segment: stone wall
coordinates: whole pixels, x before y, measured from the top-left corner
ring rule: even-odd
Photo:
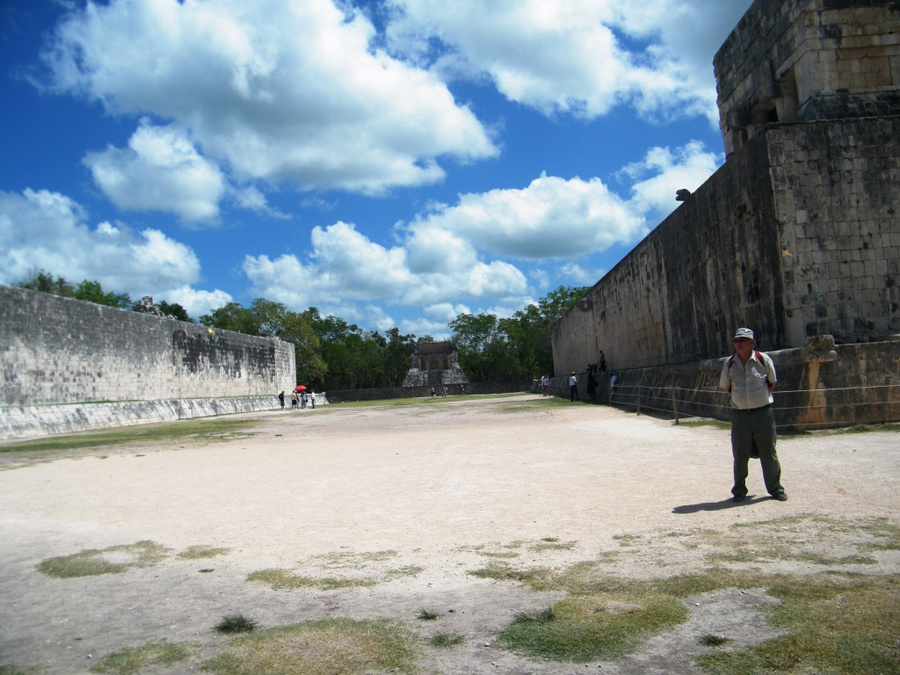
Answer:
[[[773,125],[731,156],[724,166],[589,291],[584,301],[567,313],[553,328],[554,372],[582,371],[604,349],[610,369],[635,368],[728,354],[732,330],[743,325],[752,327],[764,349],[799,347],[807,337],[829,333],[842,343],[885,339],[900,331],[900,227],[896,213],[900,206],[900,153],[896,140],[900,131],[900,117]]]
[[[402,398],[425,398],[431,396],[431,386],[404,386],[403,387],[336,390],[328,393],[330,402],[335,403],[354,401],[369,401],[386,400]],[[486,383],[482,382],[468,383],[462,383],[465,392],[460,390],[461,383],[448,384],[448,395],[457,396],[463,393],[467,395],[480,395],[525,392],[530,391],[532,387],[532,381],[516,381],[512,382],[498,382]],[[441,396],[441,389],[435,385],[436,396]]]
[[[898,29],[899,5],[891,0],[756,0],[717,53],[714,62],[719,97],[720,125],[728,155],[766,125],[773,122],[896,115],[900,113],[900,33]]]
[[[782,429],[807,430],[865,423],[877,424],[900,421],[900,340],[842,345],[834,345],[827,337],[810,339],[803,347],[767,352],[774,360],[778,377],[774,408],[778,427]],[[653,415],[708,418],[730,420],[730,399],[719,387],[719,376],[726,357],[645,368],[633,368],[601,373],[596,403],[612,405]],[[553,377],[551,389],[555,396],[569,397],[566,376]],[[586,377],[580,376],[579,381],[580,400],[587,401]],[[617,389],[611,395],[609,384],[614,371],[618,379]],[[531,391],[539,391],[536,384]]]
[[[730,354],[733,331],[740,326],[752,327],[762,350],[800,348],[808,338],[830,334],[841,344],[888,340],[900,332],[900,116],[900,10],[896,4],[871,0],[756,0],[715,58],[719,103],[728,156],[724,165],[589,291],[553,328],[554,373],[581,372],[604,351],[611,372],[678,365]],[[795,97],[794,111],[785,97]]]
[[[97,305],[53,295],[0,285],[0,438],[12,425],[12,420],[36,414],[50,406],[203,399],[271,399],[271,408],[278,404],[273,395],[282,390],[289,391],[296,385],[294,346],[276,339],[253,337],[227,331],[218,331],[191,323]],[[231,407],[244,408],[237,402]]]

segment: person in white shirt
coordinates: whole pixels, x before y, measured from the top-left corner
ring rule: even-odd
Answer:
[[[751,456],[760,458],[766,490],[775,500],[786,501],[787,496],[781,484],[781,469],[776,450],[775,416],[772,407],[774,401],[773,394],[777,380],[774,364],[769,356],[754,349],[755,343],[753,330],[743,327],[737,330],[733,339],[735,353],[724,362],[720,377],[720,387],[730,395],[732,406],[731,419],[732,423],[731,436],[733,459],[734,485],[732,489],[733,501],[739,503],[746,499],[748,492],[746,481],[749,471],[748,466]]]

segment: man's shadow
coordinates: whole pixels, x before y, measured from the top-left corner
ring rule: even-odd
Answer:
[[[757,497],[749,495],[741,502],[733,502],[731,498],[717,502],[709,502],[677,506],[673,508],[672,512],[678,514],[690,514],[705,511],[718,511],[733,508],[738,508],[768,500],[770,497]]]

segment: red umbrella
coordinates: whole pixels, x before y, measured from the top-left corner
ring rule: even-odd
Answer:
[[[305,391],[307,388],[303,385],[298,385],[295,389],[295,391]]]

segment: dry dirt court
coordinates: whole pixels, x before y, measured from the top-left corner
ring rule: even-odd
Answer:
[[[690,599],[691,620],[653,639],[624,661],[578,664],[528,659],[500,648],[495,634],[519,613],[540,611],[562,597],[560,592],[536,592],[517,582],[471,575],[489,565],[561,569],[581,561],[602,561],[610,575],[647,579],[706,567],[723,546],[739,547],[742,538],[782,539],[787,550],[816,550],[820,557],[791,556],[733,564],[793,573],[824,571],[833,566],[875,575],[900,571],[900,551],[883,550],[855,563],[853,524],[880,518],[897,526],[898,433],[822,434],[779,439],[787,503],[767,499],[758,463],[751,465],[750,500],[738,506],[730,503],[731,467],[728,431],[711,426],[691,427],[599,406],[564,404],[528,395],[425,401],[413,406],[350,407],[334,405],[306,411],[275,411],[253,415],[260,425],[224,441],[185,441],[106,448],[19,465],[0,454],[0,459],[0,638],[0,664],[43,673],[84,673],[108,653],[158,640],[195,643],[200,650],[188,661],[153,673],[195,672],[230,639],[212,630],[224,615],[241,613],[265,628],[328,617],[400,619],[422,638],[421,673],[697,673],[691,659],[707,650],[699,635],[729,635],[733,649],[773,635],[756,610],[769,600],[761,589],[725,590]],[[101,558],[129,565],[123,573],[57,578],[38,572],[40,562],[85,551],[102,551]],[[275,569],[314,581],[307,587],[286,589],[247,580],[250,573]],[[428,645],[427,638],[439,632],[462,636],[462,644],[441,650]],[[155,552],[139,566],[140,541]],[[436,622],[417,619],[423,609],[440,615]],[[333,588],[355,578],[369,585]]]

